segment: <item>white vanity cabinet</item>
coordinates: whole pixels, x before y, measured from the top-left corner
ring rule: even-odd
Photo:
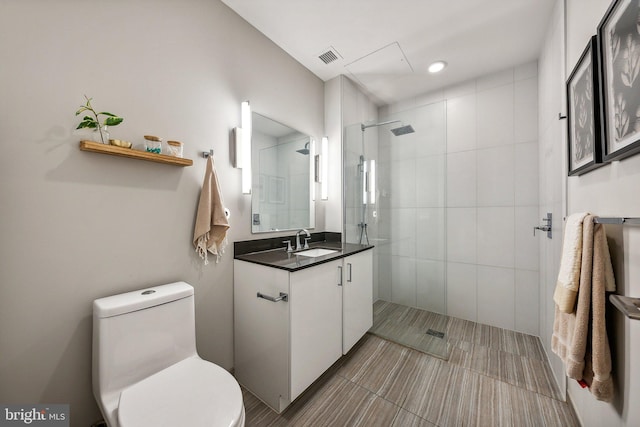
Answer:
[[[373,325],[373,271],[372,250],[366,250],[343,258],[343,323],[342,327],[343,331],[342,351],[345,355],[362,337]]]
[[[278,413],[282,411],[342,355],[342,306],[343,290],[340,285],[343,258],[293,272],[235,259],[234,264],[234,331],[235,375],[239,382]]]

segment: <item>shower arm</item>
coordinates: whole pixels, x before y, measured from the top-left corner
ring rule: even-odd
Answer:
[[[363,131],[368,128],[373,127],[377,127],[386,125],[394,123],[401,123],[401,120],[391,120],[387,121],[378,123],[370,124],[369,125],[361,124],[361,130]]]

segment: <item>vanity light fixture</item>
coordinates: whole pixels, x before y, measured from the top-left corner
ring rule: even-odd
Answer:
[[[370,198],[370,202],[372,205],[376,203],[376,163],[374,159],[370,160],[370,178],[369,176],[370,181],[369,186]]]
[[[238,167],[242,168],[242,194],[251,194],[252,179],[251,162],[251,140],[252,132],[251,111],[249,101],[245,101],[241,103],[241,124],[240,141],[241,147],[239,151],[241,152],[240,161]]]
[[[448,64],[444,61],[440,60],[436,61],[429,65],[428,70],[431,73],[436,73],[440,72],[446,68]]]
[[[369,179],[368,172],[368,162],[367,162],[363,160],[363,156],[360,156],[361,160],[362,176],[361,174],[362,180],[362,202],[365,206],[368,202],[368,190],[369,186],[368,179]]]
[[[310,188],[311,200],[314,201],[316,200],[316,185],[318,173],[316,167],[316,158],[317,158],[315,146],[315,140],[312,138],[310,138],[309,145],[309,170],[313,171],[314,179],[310,179]]]
[[[322,138],[321,145],[320,171],[321,195],[321,200],[328,200],[328,153],[328,137],[326,136]]]

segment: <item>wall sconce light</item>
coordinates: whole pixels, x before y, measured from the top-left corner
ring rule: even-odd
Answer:
[[[321,200],[328,200],[328,153],[328,137],[324,136],[321,141],[321,156],[323,156],[319,159],[320,167]]]
[[[311,200],[314,201],[316,200],[316,186],[315,184],[317,181],[316,163],[318,156],[316,154],[315,141],[313,138],[310,138],[309,143],[309,163],[310,171],[313,171],[314,179],[310,181],[309,186],[310,184],[310,190]]]
[[[370,160],[370,174],[369,181],[370,203],[375,205],[376,201],[376,164],[374,159]]]
[[[241,129],[236,130],[236,149],[237,163],[236,167],[240,167],[242,170],[242,194],[251,194],[252,179],[251,162],[251,142],[252,130],[251,109],[248,101],[241,102]],[[238,150],[238,144],[240,147]]]

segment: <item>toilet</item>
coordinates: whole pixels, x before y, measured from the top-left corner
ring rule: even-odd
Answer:
[[[245,416],[241,390],[235,378],[224,369],[199,357],[196,350],[195,327],[194,288],[184,281],[98,299],[93,302],[93,349],[92,366],[93,392],[108,427],[181,426],[208,426],[243,427]]]

